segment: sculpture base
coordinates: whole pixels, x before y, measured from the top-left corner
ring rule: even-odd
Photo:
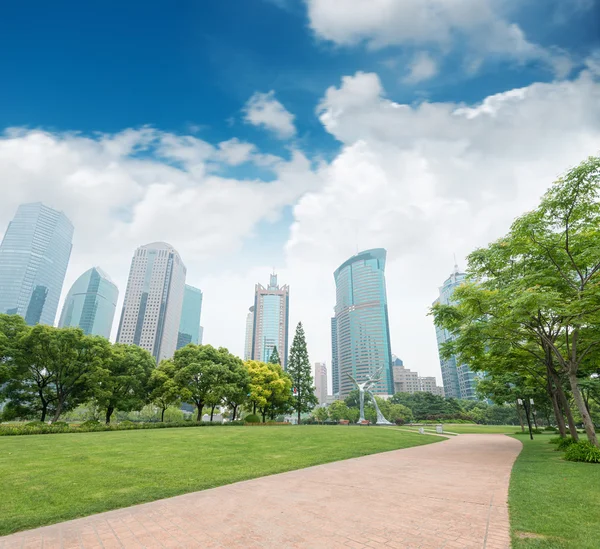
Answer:
[[[394,425],[394,423],[392,423],[386,420],[387,421],[378,421],[377,420],[376,425]]]

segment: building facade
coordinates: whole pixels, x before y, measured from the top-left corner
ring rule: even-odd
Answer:
[[[201,290],[192,286],[185,284],[184,293],[176,348],[179,349],[191,343],[196,345],[201,343],[200,326],[203,294]]]
[[[332,356],[331,362],[332,374],[332,394],[339,396],[340,388],[340,381],[339,366],[337,354],[338,350],[337,337],[337,327],[336,320],[335,316],[331,318],[331,334]]]
[[[252,349],[254,321],[254,306],[251,306],[248,313],[246,317],[245,342],[244,351],[244,360],[246,361],[252,359]]]
[[[118,343],[134,344],[146,349],[159,361],[173,356],[177,344],[185,286],[186,269],[177,251],[169,244],[162,242],[155,242],[136,249],[132,260],[117,338]]]
[[[373,392],[382,395],[390,395],[394,392],[385,277],[386,250],[382,249],[374,249],[361,252],[344,262],[334,273],[334,277],[336,285],[335,334],[337,342],[337,361],[339,372],[339,396],[346,397],[354,387],[354,383],[346,374],[351,375],[360,382],[381,368],[381,381],[373,387]]]
[[[428,392],[435,395],[444,396],[444,388],[437,386],[436,378],[432,376],[428,376],[422,377],[418,375],[418,372],[414,372],[404,366],[402,360],[393,355],[393,365],[394,391],[399,392],[412,394],[418,392]]]
[[[437,379],[433,376],[427,376],[418,378],[419,386],[419,391],[424,392],[428,392],[435,395],[443,397],[445,396],[443,387],[437,386]]]
[[[253,323],[252,354],[251,359],[264,362],[268,362],[275,347],[277,347],[283,369],[287,368],[288,350],[289,297],[289,287],[285,285],[280,287],[277,281],[277,274],[271,274],[269,284],[266,288],[259,284],[255,285],[255,297]]]
[[[314,372],[315,394],[318,400],[319,405],[323,405],[327,403],[327,369],[325,363],[315,363],[314,368]]]
[[[469,369],[468,365],[459,363],[456,356],[453,356],[448,359],[443,359],[440,352],[440,364],[445,396],[450,397],[473,400],[477,398],[475,388],[476,375]],[[459,272],[458,266],[455,265],[454,271],[439,290],[439,296],[434,305],[438,303],[445,305],[453,303],[452,295],[456,287],[462,284],[466,277],[464,273]],[[444,342],[451,340],[454,336],[448,331],[436,325],[436,336],[439,352]]]
[[[117,287],[106,273],[98,267],[93,267],[81,275],[74,283],[66,296],[59,322],[59,327],[79,327],[87,334],[110,338],[119,293]]]
[[[39,203],[21,204],[9,225],[0,246],[0,313],[21,315],[30,326],[38,323],[54,325],[63,284],[72,248],[73,226],[65,214]]]

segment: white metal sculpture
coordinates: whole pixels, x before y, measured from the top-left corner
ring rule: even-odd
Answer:
[[[345,374],[354,382],[358,389],[359,393],[359,402],[360,416],[358,420],[358,423],[365,421],[364,412],[364,399],[365,393],[371,397],[377,414],[377,418],[376,425],[393,425],[382,414],[378,406],[374,395],[370,388],[381,380],[382,368],[380,368],[374,373],[367,377],[366,381],[359,383],[351,374]]]

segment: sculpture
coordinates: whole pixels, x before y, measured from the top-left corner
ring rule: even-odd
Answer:
[[[377,414],[377,418],[376,425],[394,425],[386,419],[381,412],[378,406],[374,395],[370,388],[381,380],[381,374],[383,369],[379,368],[375,373],[368,376],[366,381],[362,383],[358,383],[356,379],[351,374],[346,374],[356,385],[359,391],[359,402],[360,416],[358,420],[358,423],[365,421],[364,414],[364,396],[366,392],[371,397]]]

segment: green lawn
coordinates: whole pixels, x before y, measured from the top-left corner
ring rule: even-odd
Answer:
[[[514,437],[522,441],[524,446],[513,468],[510,485],[509,502],[513,549],[598,549],[600,545],[600,464],[575,463],[562,460],[563,452],[555,452],[555,446],[548,443],[549,435],[538,435],[531,441],[525,436]]]
[[[444,439],[387,429],[340,426],[287,426],[283,427],[211,427],[0,437],[0,535],[113,509],[290,470],[380,452],[436,442]]]
[[[447,431],[451,433],[466,434],[513,434],[520,430],[520,426],[502,425],[489,425],[467,424],[460,424],[442,423],[444,431]],[[411,430],[418,432],[418,429],[421,425],[427,431],[435,432],[435,422],[430,424],[418,425],[412,425],[405,427]]]

